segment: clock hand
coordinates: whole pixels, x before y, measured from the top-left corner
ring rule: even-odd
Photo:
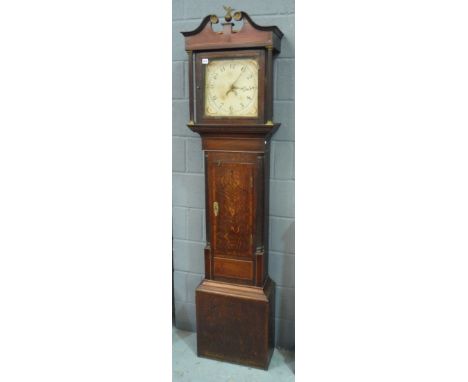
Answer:
[[[235,84],[240,78],[244,72],[242,70],[241,72],[234,82],[231,84],[230,89],[226,92],[226,96],[232,91],[234,91],[234,89],[241,89],[240,87],[236,87]],[[235,93],[237,97],[237,92],[235,92]]]
[[[241,89],[240,87],[236,87],[235,85],[242,75],[243,73],[244,75],[245,71],[241,69],[241,72],[234,82],[232,83],[231,87],[238,88],[236,89]],[[245,65],[244,68],[245,70]]]
[[[242,87],[232,86],[232,89],[242,89],[246,87]]]
[[[227,93],[226,91],[226,96],[232,91],[234,92],[237,97],[238,94],[235,89],[241,89],[236,87],[231,87],[228,91]]]
[[[241,72],[234,82],[232,83],[231,87],[234,86],[234,85],[239,79],[243,73],[243,71],[241,71]]]
[[[236,93],[235,89],[243,89],[239,87],[234,85],[240,77],[242,74],[243,73],[239,74],[239,77],[234,81],[229,89],[226,93],[227,96],[230,92],[234,91],[233,92],[237,95],[237,91]]]
[[[232,84],[230,88],[226,93],[227,96],[232,90],[236,95],[237,97],[237,92],[234,90],[239,89],[243,89],[240,87],[234,86],[234,84]]]
[[[238,87],[234,85],[238,82],[238,81],[242,75],[245,71],[245,65],[241,70],[241,72],[231,85],[227,92],[225,93],[226,97],[231,91],[235,91],[234,92],[236,96],[238,95],[235,89],[242,89],[242,87]]]

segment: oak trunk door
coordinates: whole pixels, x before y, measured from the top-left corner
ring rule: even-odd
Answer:
[[[219,152],[208,155],[209,200],[211,211],[211,247],[213,259],[212,266],[212,273],[215,279],[235,280],[244,283],[253,283],[254,267],[253,257],[254,249],[254,240],[255,205],[254,182],[256,163],[248,155],[239,153],[226,153]]]

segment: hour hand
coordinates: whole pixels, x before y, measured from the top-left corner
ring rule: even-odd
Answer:
[[[240,89],[239,88],[233,85],[232,85],[228,91],[226,92],[226,96],[232,91],[234,92],[237,97],[237,94],[236,89]]]

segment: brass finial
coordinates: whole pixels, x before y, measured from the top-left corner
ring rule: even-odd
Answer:
[[[234,20],[238,21],[242,19],[242,12],[238,11],[236,11],[233,16]]]
[[[230,22],[232,19],[232,12],[234,9],[232,7],[228,6],[223,6],[226,12],[226,16],[225,14],[224,18],[226,22]]]
[[[210,22],[213,24],[217,24],[219,21],[218,17],[215,15],[211,15],[210,18]]]

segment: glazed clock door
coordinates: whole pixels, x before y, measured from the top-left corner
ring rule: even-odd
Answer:
[[[217,124],[221,122],[229,124],[264,124],[265,110],[264,104],[265,92],[265,54],[263,50],[251,49],[253,50],[238,50],[231,52],[210,51],[197,53],[195,58],[196,108],[196,123]]]
[[[215,280],[233,281],[245,284],[253,284],[254,276],[254,264],[253,260],[254,246],[255,202],[254,184],[256,165],[250,154],[222,152],[210,152],[207,160],[209,196],[208,200],[210,211],[211,229],[210,236],[212,256],[212,267],[211,272]]]

